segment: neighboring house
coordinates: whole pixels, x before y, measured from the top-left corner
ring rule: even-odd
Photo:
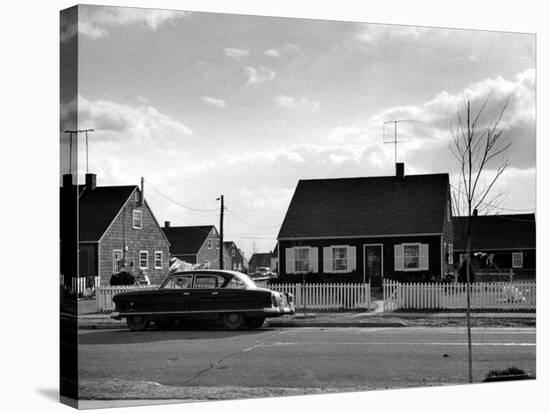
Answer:
[[[279,264],[278,259],[279,261],[278,250],[278,245],[277,243],[274,249],[271,254],[271,266],[270,266],[272,271],[278,274],[279,272]]]
[[[79,276],[100,276],[100,285],[109,285],[111,276],[121,270],[125,270],[136,276],[144,273],[152,283],[159,283],[169,272],[169,243],[143,196],[143,190],[136,185],[124,186],[96,186],[96,174],[85,174],[85,184],[78,187],[79,235]]]
[[[271,253],[254,253],[251,257],[248,264],[248,273],[251,274],[255,273],[257,268],[260,267],[270,267],[271,265]]]
[[[380,286],[383,278],[413,281],[439,280],[448,272],[452,271],[453,228],[448,174],[404,175],[404,164],[397,163],[395,176],[304,180],[299,181],[278,235],[280,270],[280,281],[370,282],[374,286]]]
[[[229,262],[231,266],[224,266],[228,269],[236,271],[245,272],[246,270],[246,260],[243,253],[237,246],[233,241],[224,242],[224,246],[230,258]]]
[[[482,269],[513,271],[516,276],[534,279],[536,271],[536,231],[535,214],[514,214],[512,215],[502,215],[472,216],[472,243],[471,248],[474,267]],[[455,238],[454,249],[455,263],[458,268],[466,256],[465,242],[462,235],[466,230],[468,217],[460,216],[454,218]]]
[[[192,226],[184,226],[172,227],[169,221],[165,221],[165,225],[162,229],[170,242],[170,255],[201,268],[220,269],[219,260],[220,237],[218,232],[214,225]],[[224,268],[228,270],[232,259],[224,248]]]

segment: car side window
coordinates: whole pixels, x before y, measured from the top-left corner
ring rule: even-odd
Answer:
[[[175,276],[169,279],[163,287],[165,289],[183,289],[190,288],[192,283],[192,276],[190,275],[183,275],[185,276],[179,275],[181,276]]]
[[[225,288],[232,289],[244,289],[246,288],[246,284],[243,281],[236,277],[232,277],[226,285]]]
[[[213,275],[207,274],[209,275],[196,275],[195,278],[194,288],[201,289],[213,289],[222,287],[225,282],[225,278],[219,275]]]

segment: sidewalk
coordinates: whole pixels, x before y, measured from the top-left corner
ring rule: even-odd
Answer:
[[[325,328],[338,327],[395,327],[418,326],[461,326],[466,324],[466,314],[461,312],[454,313],[446,312],[359,312],[309,313],[298,313],[293,316],[286,316],[267,320],[264,326],[285,328],[304,327],[321,327]],[[536,313],[487,312],[485,313],[471,313],[472,326],[536,326]],[[78,324],[80,329],[119,329],[126,328],[126,320],[117,320],[111,319],[109,314],[95,314],[78,315]]]

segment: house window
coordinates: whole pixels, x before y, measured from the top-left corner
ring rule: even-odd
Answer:
[[[523,268],[523,252],[513,252],[512,255],[512,267],[515,268]]]
[[[140,269],[148,269],[148,251],[140,251],[139,254],[139,265]]]
[[[122,250],[118,249],[114,249],[116,250],[113,250],[113,274],[115,274],[119,272],[122,266]]]
[[[454,264],[454,244],[452,243],[448,243],[448,264]]]
[[[207,241],[207,247],[208,249],[212,249],[212,241],[213,240],[209,239]]]
[[[155,251],[154,256],[154,265],[155,269],[162,269],[163,265],[163,252],[161,251]]]
[[[306,248],[296,248],[295,251],[295,268],[296,272],[308,272],[309,270],[309,247],[304,247]]]
[[[216,239],[216,249],[219,249],[220,247],[220,240],[218,239]]]
[[[232,249],[231,253],[232,257],[235,257],[235,249]]]
[[[136,229],[142,229],[142,211],[138,210],[133,210],[133,228]]]
[[[429,270],[429,244],[413,243],[405,243],[398,245],[394,245],[394,266],[396,271],[408,271]]]
[[[420,265],[420,248],[418,244],[412,244],[408,245],[404,245],[404,269],[419,269]]]
[[[237,263],[233,263],[233,269],[234,271],[238,270],[238,266]]]
[[[139,199],[140,199],[139,195],[139,191],[136,190],[134,194],[134,200],[136,203],[140,201]]]
[[[336,271],[346,271],[347,269],[347,247],[333,247],[332,251],[333,255],[333,270]]]

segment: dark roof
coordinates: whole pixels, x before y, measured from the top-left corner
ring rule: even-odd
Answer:
[[[97,241],[101,238],[122,208],[137,186],[105,186],[97,187],[92,190],[85,189],[83,186],[79,186],[80,191],[79,204],[79,240],[84,241]]]
[[[480,216],[476,216],[472,217],[472,235],[473,241],[472,248],[475,250],[521,249],[532,248],[536,248],[536,237],[535,214],[529,214],[500,215]],[[465,245],[462,234],[466,230],[460,230],[466,228],[468,216],[453,217],[454,223],[455,240],[454,247],[454,251],[465,250]]]
[[[279,245],[280,244],[276,243],[275,247],[271,254],[272,257],[278,257],[278,251]]]
[[[174,255],[191,254],[197,254],[214,225],[204,225],[202,226],[191,226],[169,227],[163,227],[162,229],[164,232],[170,243],[170,253]]]
[[[399,181],[394,176],[332,179],[302,180],[299,181],[277,238],[365,236],[398,234],[443,233],[443,228],[447,199],[449,178],[446,174],[410,175]]]
[[[270,267],[271,265],[271,253],[254,253],[251,257],[249,261],[249,267],[255,268],[258,267]]]

